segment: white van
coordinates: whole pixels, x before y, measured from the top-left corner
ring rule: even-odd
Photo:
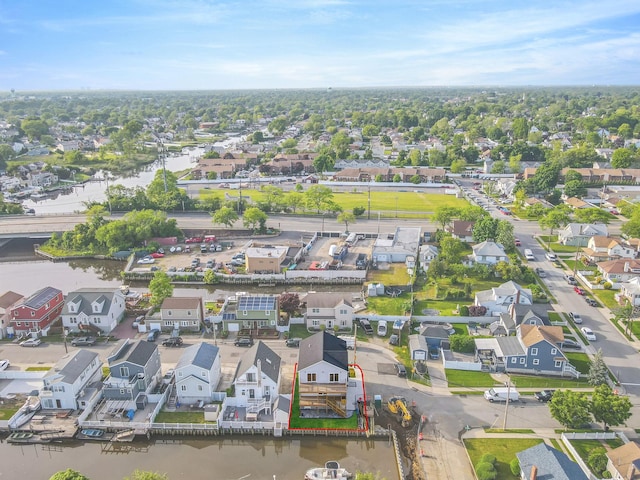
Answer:
[[[515,402],[519,401],[519,394],[515,388],[500,387],[496,387],[488,390],[484,392],[484,398],[490,402],[506,402],[508,397],[509,402]]]
[[[342,339],[341,340],[345,341],[347,349],[352,350],[355,348],[355,336],[340,335],[336,338]]]
[[[524,255],[527,260],[531,261],[535,261],[536,258],[535,257],[532,251],[533,250],[527,249],[524,250]]]
[[[387,335],[387,322],[384,320],[382,320],[378,322],[377,329],[377,335],[383,337]]]

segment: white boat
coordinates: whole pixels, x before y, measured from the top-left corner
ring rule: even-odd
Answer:
[[[350,479],[354,476],[345,469],[341,467],[337,461],[327,461],[324,467],[313,468],[308,470],[305,475],[305,480],[322,480],[326,479],[337,480],[343,480]]]
[[[25,424],[30,421],[35,414],[40,408],[40,399],[36,396],[29,396],[26,401],[23,405],[9,421],[8,424],[9,428],[13,429],[17,429]]]

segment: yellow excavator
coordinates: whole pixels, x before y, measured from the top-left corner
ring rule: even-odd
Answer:
[[[393,414],[397,415],[398,420],[403,427],[408,427],[411,423],[412,417],[407,407],[405,398],[400,397],[391,397],[387,404],[388,410]]]

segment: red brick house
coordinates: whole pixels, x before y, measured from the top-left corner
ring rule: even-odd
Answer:
[[[11,308],[10,315],[10,327],[17,336],[34,333],[46,335],[51,324],[60,316],[64,303],[64,298],[61,290],[51,287],[45,287],[23,300],[17,303]]]

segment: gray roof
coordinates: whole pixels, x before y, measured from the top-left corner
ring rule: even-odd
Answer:
[[[374,244],[374,250],[379,252],[383,251],[394,252],[400,252],[410,254],[416,254],[420,245],[421,233],[421,227],[397,227],[392,241],[388,241],[387,236],[380,235]]]
[[[502,246],[492,241],[485,241],[472,246],[473,253],[477,256],[484,256],[505,257],[507,256]]]
[[[547,445],[543,442],[535,446],[517,453],[516,454],[525,478],[531,478],[531,471],[534,465],[537,469],[537,478],[547,480],[587,480],[588,478],[576,462],[571,461],[567,455]]]
[[[353,293],[327,293],[321,292],[319,293],[309,293],[304,298],[308,309],[315,308],[334,308],[338,305],[343,303],[353,307],[352,303]]]
[[[502,353],[501,357],[512,356],[517,356],[524,355],[525,351],[521,343],[519,338],[515,336],[509,336],[507,337],[497,337],[496,340],[499,346]]]
[[[77,379],[98,356],[98,354],[89,350],[79,349],[67,357],[59,360],[54,367],[54,368],[48,371],[44,378],[53,377],[60,375],[62,377],[60,381],[69,384],[73,384]]]
[[[84,288],[68,293],[63,309],[62,314],[69,314],[68,304],[81,302],[77,313],[84,313],[88,315],[105,315],[109,313],[111,303],[115,294],[120,292],[116,290],[107,288]],[[92,310],[91,305],[94,301],[102,299],[100,297],[104,298],[104,307],[102,311],[98,313],[94,313]]]
[[[425,337],[434,338],[447,339],[449,338],[449,334],[445,328],[441,326],[433,325],[429,325],[431,326],[427,326],[422,330],[421,335]]]
[[[207,343],[201,342],[190,346],[185,349],[178,362],[176,365],[176,369],[182,368],[191,365],[193,365],[206,370],[210,370],[214,364],[219,351],[219,347]]]
[[[110,366],[116,364],[116,363],[129,362],[136,365],[145,366],[157,349],[157,345],[154,343],[141,340],[132,343],[127,338],[123,343],[118,346],[108,358],[108,362]]]
[[[22,304],[23,305],[36,310],[54,298],[59,294],[62,293],[59,289],[52,287],[44,287],[33,294],[23,301]]]
[[[237,378],[248,370],[252,366],[258,366],[258,360],[260,363],[260,370],[272,380],[277,383],[280,375],[280,370],[281,358],[262,341],[259,341],[249,349],[242,357],[238,364],[234,378]]]
[[[562,237],[586,236],[590,236],[599,235],[608,236],[608,229],[606,225],[602,224],[598,224],[570,223],[562,230],[560,230],[559,235]]]
[[[299,349],[299,369],[303,369],[323,361],[335,366],[344,370],[348,370],[348,353],[345,341],[325,331],[321,331],[301,341]]]
[[[289,413],[290,411],[291,402],[288,396],[282,395],[278,395],[275,402],[274,403],[274,410],[280,410],[284,412]]]

